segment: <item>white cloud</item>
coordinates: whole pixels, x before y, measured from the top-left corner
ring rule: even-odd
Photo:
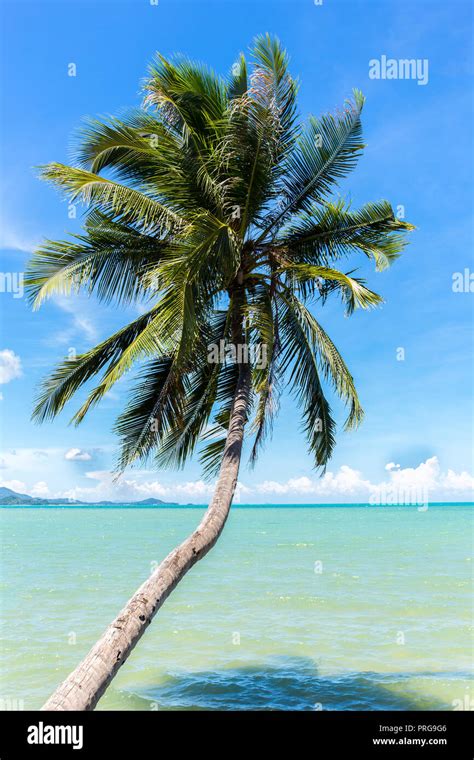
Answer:
[[[51,455],[59,454],[60,450],[50,449],[45,449],[41,450],[35,449],[28,449],[15,449],[3,450],[1,454],[4,468],[18,472],[23,473],[33,474],[37,473],[39,479],[44,472],[45,465],[45,461]]]
[[[474,477],[464,471],[460,473],[455,473],[453,470],[449,469],[446,475],[442,475],[440,480],[441,480],[442,487],[450,491],[467,491],[474,488]]]
[[[90,487],[75,487],[59,494],[67,498],[88,501],[103,501],[107,500],[123,502],[132,501],[138,501],[150,498],[156,498],[165,501],[186,501],[191,500],[200,503],[206,502],[213,492],[215,486],[201,480],[184,482],[171,486],[163,484],[157,480],[140,481],[124,476],[116,480],[114,474],[109,471],[91,471],[86,473],[86,477],[97,482],[97,485]]]
[[[67,313],[73,315],[73,325],[76,331],[85,334],[87,338],[94,339],[97,337],[97,332],[88,314],[90,311],[90,304],[86,299],[79,297],[71,298],[64,296],[55,296],[53,300],[57,306]]]
[[[0,480],[0,487],[8,488],[18,493],[27,493],[27,487],[25,483],[15,479],[10,480]]]
[[[82,450],[78,448],[70,448],[65,454],[65,459],[72,461],[90,461],[92,458],[91,454],[86,451]]]
[[[83,316],[76,314],[74,318],[74,326],[76,331],[84,335],[89,339],[93,341],[97,336],[97,332],[95,327],[89,317]]]
[[[9,349],[0,350],[0,384],[5,384],[16,378],[20,377],[22,374],[21,361],[19,356]]]
[[[450,469],[443,471],[437,458],[433,456],[414,467],[401,468],[385,467],[385,477],[379,481],[373,481],[363,476],[361,472],[346,465],[325,473],[321,478],[304,475],[283,481],[270,479],[250,485],[239,482],[235,494],[234,503],[369,503],[376,504],[433,502],[438,501],[474,501],[474,476],[468,472]],[[93,454],[78,448],[73,448],[66,452],[60,448],[40,450],[24,449],[3,452],[0,464],[9,479],[1,484],[18,492],[44,497],[72,499],[88,502],[106,501],[131,502],[154,498],[167,502],[207,504],[213,494],[215,483],[207,483],[200,479],[195,480],[164,482],[158,479],[153,471],[132,471],[115,480],[115,475],[108,470],[87,471],[85,483],[75,484],[70,481],[70,469],[60,470],[65,461],[89,461]]]
[[[43,481],[38,481],[29,492],[34,497],[42,498],[50,496],[50,491],[47,483]]]
[[[332,494],[331,493],[348,495],[353,494],[365,489],[369,488],[369,481],[363,479],[360,472],[351,468],[346,465],[342,465],[336,474],[328,472],[321,478],[320,485],[322,493]]]
[[[257,493],[267,496],[284,497],[288,499],[304,497],[307,502],[310,498],[318,501],[342,499],[344,501],[365,501],[390,495],[394,502],[398,499],[403,502],[403,495],[415,494],[423,494],[432,501],[451,500],[468,500],[474,497],[474,477],[465,471],[457,473],[452,470],[442,473],[437,457],[433,456],[415,467],[404,469],[392,462],[385,466],[389,479],[375,484],[364,478],[359,471],[353,469],[343,464],[336,473],[328,472],[320,479],[311,479],[305,476],[283,482],[267,480],[255,487]]]
[[[256,489],[259,493],[270,494],[286,494],[291,493],[300,494],[309,493],[314,490],[314,482],[305,476],[297,479],[290,479],[284,483],[280,483],[276,481],[265,481],[257,486]]]
[[[466,472],[456,473],[451,470],[442,474],[437,457],[432,457],[413,468],[398,469],[386,468],[389,479],[376,483],[364,478],[360,472],[344,464],[335,472],[327,472],[320,479],[303,476],[285,481],[267,480],[251,487],[239,482],[236,491],[236,501],[240,502],[243,495],[247,501],[252,502],[254,498],[267,501],[275,500],[291,503],[293,499],[308,502],[362,502],[385,503],[384,498],[403,504],[407,494],[418,500],[428,498],[432,501],[449,500],[468,500],[473,498],[474,477]],[[170,486],[151,479],[144,481],[124,476],[117,481],[109,471],[91,471],[86,474],[89,479],[97,481],[96,486],[73,488],[61,495],[85,501],[103,500],[134,501],[150,498],[182,502],[206,503],[212,495],[215,485],[200,480],[177,483]]]
[[[74,340],[84,338],[89,341],[96,341],[98,335],[96,327],[90,317],[91,305],[84,296],[77,296],[70,298],[65,296],[55,295],[52,300],[54,304],[72,317],[72,321],[65,327],[48,338],[45,342],[49,345],[65,344],[74,347]]]
[[[401,489],[406,488],[424,488],[431,489],[439,485],[440,466],[437,457],[433,456],[420,464],[416,468],[394,469],[390,469],[390,484]]]
[[[295,479],[290,479],[284,483],[280,483],[275,481],[266,481],[255,488],[260,493],[292,494],[297,495],[309,494],[318,495],[326,495],[349,494],[354,493],[362,489],[367,489],[371,484],[367,481],[363,480],[359,472],[350,468],[346,465],[342,465],[337,473],[327,472],[321,479],[311,479],[305,476]]]

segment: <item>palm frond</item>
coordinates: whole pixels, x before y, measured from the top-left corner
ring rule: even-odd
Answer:
[[[189,386],[186,398],[182,419],[177,419],[170,426],[157,454],[157,462],[163,466],[174,466],[182,467],[195,449],[208,422],[216,401],[218,389],[219,376],[222,366],[220,362],[211,362],[208,353],[209,346],[218,345],[225,340],[229,330],[230,314],[225,311],[215,313],[210,329],[202,346],[202,352],[196,355],[192,370],[189,375]]]
[[[225,81],[219,77],[206,66],[190,61],[181,55],[171,62],[158,54],[149,69],[149,74],[143,85],[146,105],[156,107],[162,118],[178,132],[185,131],[190,138],[200,140],[203,146],[207,141],[209,128],[220,121],[227,106]]]
[[[239,374],[239,364],[230,362],[223,365],[220,370],[215,400],[216,406],[216,411],[214,415],[214,423],[202,436],[202,440],[211,439],[209,443],[202,448],[199,457],[203,469],[203,473],[206,479],[216,475],[220,466],[221,456],[225,446],[229,421],[234,397],[238,382]]]
[[[238,62],[233,64],[227,87],[227,101],[231,101],[244,95],[248,89],[248,75],[247,64],[245,56],[241,52]]]
[[[114,429],[121,439],[121,448],[118,467],[121,471],[139,458],[146,459],[155,447],[159,446],[169,428],[183,418],[187,389],[187,383],[185,375],[177,376],[173,369],[174,365],[174,356],[163,355],[148,362],[142,370],[132,390],[128,404],[117,419]],[[158,410],[157,399],[160,403]]]
[[[152,309],[89,351],[66,360],[57,367],[50,377],[43,382],[33,413],[33,418],[40,422],[55,417],[76,392],[81,387],[109,364],[115,368],[115,380],[129,367],[137,355],[164,351],[166,347],[157,334],[153,322],[156,316],[156,310]],[[118,372],[119,367],[123,372]]]
[[[362,140],[361,112],[364,104],[364,96],[358,90],[354,90],[354,102],[347,101],[344,111],[336,116],[329,114],[318,119],[311,117],[305,130],[299,139],[297,147],[287,159],[282,185],[281,209],[276,212],[259,237],[261,241],[282,221],[291,213],[308,210],[314,202],[320,202],[331,192],[338,181],[346,176],[355,166],[360,152],[364,146]]]
[[[58,163],[51,163],[40,168],[42,178],[52,183],[68,195],[71,202],[79,198],[87,205],[98,208],[107,214],[112,214],[120,221],[126,224],[132,224],[142,231],[155,234],[185,228],[185,220],[169,207],[164,205],[157,200],[135,189],[100,176],[92,172]]]
[[[287,301],[281,297],[280,324],[282,346],[281,367],[282,373],[288,373],[289,386],[293,389],[302,411],[304,430],[308,441],[309,451],[314,458],[316,467],[325,467],[332,454],[335,444],[335,423],[320,380],[317,361],[316,348],[307,324],[302,320],[299,312],[295,307],[295,299]]]
[[[255,465],[259,451],[267,437],[271,434],[274,417],[277,413],[280,390],[278,366],[278,361],[281,348],[279,333],[278,312],[277,303],[272,295],[271,286],[258,286],[245,311],[248,320],[249,340],[255,356],[252,372],[254,391],[256,397],[254,418],[251,429],[254,434],[254,441],[250,456],[250,465]]]
[[[291,264],[278,269],[279,273],[283,274],[300,289],[304,297],[324,294],[325,289],[328,283],[340,291],[347,308],[347,314],[352,314],[355,309],[359,307],[365,309],[372,308],[382,303],[383,299],[365,286],[364,280],[350,276],[332,268],[307,264]]]
[[[72,241],[47,241],[35,251],[28,265],[25,277],[25,285],[31,303],[36,310],[47,299],[56,294],[69,296],[84,290],[88,295],[95,294],[98,299],[107,303],[113,300],[118,304],[135,302],[146,296],[148,289],[146,281],[156,269],[169,245],[166,241],[137,231],[131,227],[119,223],[97,211],[90,214],[86,222],[85,235],[74,235]]]
[[[293,146],[299,129],[296,125],[296,100],[298,85],[291,76],[288,69],[289,61],[287,53],[281,44],[278,38],[267,34],[256,36],[252,51],[255,63],[255,73],[253,83],[257,98],[266,107],[274,111],[276,118],[276,126],[278,146],[277,156],[278,162],[282,161]]]
[[[325,203],[319,206],[313,205],[309,212],[301,212],[288,227],[281,230],[275,245],[289,260],[327,266],[332,261],[348,256],[352,252],[362,251],[366,256],[375,260],[377,270],[381,271],[391,265],[398,257],[407,243],[403,233],[414,229],[413,225],[396,219],[391,205],[386,201],[365,204],[361,209],[353,211],[342,200],[336,203]]]
[[[349,404],[349,414],[345,424],[346,429],[351,429],[357,427],[363,419],[364,413],[358,397],[353,378],[335,345],[324,330],[304,304],[291,294],[279,295],[286,307],[285,314],[293,321],[294,325],[298,324],[319,364],[325,380],[331,382],[336,393],[345,403]]]

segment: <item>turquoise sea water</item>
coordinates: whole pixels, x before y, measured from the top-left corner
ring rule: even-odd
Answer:
[[[472,665],[472,507],[451,505],[420,511],[415,507],[268,507],[234,508],[221,538],[213,551],[186,576],[161,610],[99,704],[99,709],[310,709],[365,710],[460,709],[474,706],[470,677]],[[194,528],[202,515],[199,509],[10,508],[0,510],[2,646],[1,700],[6,708],[38,709],[59,681],[71,671],[159,560]]]

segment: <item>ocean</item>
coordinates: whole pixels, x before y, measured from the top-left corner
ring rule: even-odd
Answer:
[[[270,710],[434,710],[473,709],[472,660],[472,507],[447,505],[420,511],[415,507],[288,506],[234,507],[218,544],[178,585],[110,686],[96,709],[145,710],[255,709]],[[55,687],[76,665],[156,564],[196,526],[204,508],[14,508],[0,509],[2,549],[0,594],[2,647],[1,698],[3,709],[38,709]]]

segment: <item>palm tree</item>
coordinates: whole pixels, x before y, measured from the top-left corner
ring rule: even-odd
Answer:
[[[357,90],[340,113],[298,123],[296,108],[297,85],[288,72],[288,57],[277,39],[264,35],[254,40],[251,68],[242,54],[227,80],[182,57],[170,61],[158,54],[145,81],[143,107],[120,119],[87,122],[79,138],[75,167],[54,163],[42,167],[41,174],[73,200],[86,203],[85,230],[71,241],[47,241],[32,257],[27,276],[28,293],[35,308],[52,295],[85,292],[117,305],[148,304],[143,314],[89,351],[64,361],[44,383],[33,415],[38,422],[55,417],[80,387],[97,375],[101,377],[73,418],[76,425],[132,366],[140,367],[128,404],[117,419],[116,430],[122,441],[117,471],[152,456],[158,466],[183,465],[198,448],[206,476],[218,475],[213,498],[198,528],[179,546],[171,552],[137,591],[75,671],[55,691],[43,710],[89,710],[94,706],[169,594],[189,569],[210,550],[223,530],[236,486],[246,423],[251,417],[252,463],[270,429],[282,384],[291,388],[299,401],[310,453],[317,468],[324,468],[335,446],[335,425],[324,389],[329,384],[348,406],[347,429],[357,426],[363,415],[352,377],[337,349],[309,308],[339,294],[348,312],[377,305],[382,300],[359,279],[332,266],[359,250],[381,271],[395,260],[404,246],[404,233],[413,227],[396,219],[389,203],[381,200],[353,211],[343,200],[330,200],[335,187],[355,165],[363,146],[361,135],[362,94]],[[226,347],[217,360],[210,356],[214,346]]]

